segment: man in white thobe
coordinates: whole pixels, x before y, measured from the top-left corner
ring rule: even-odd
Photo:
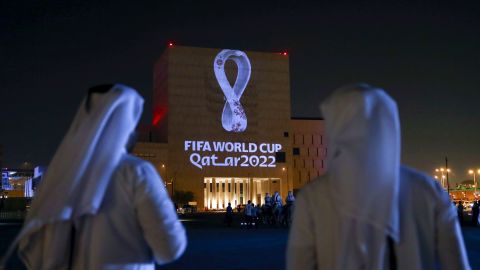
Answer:
[[[82,103],[69,130],[51,162],[34,200],[21,232],[12,247],[19,243],[19,254],[27,269],[155,269],[155,263],[164,264],[177,258],[184,252],[187,242],[184,228],[178,219],[173,205],[157,172],[151,164],[128,154],[126,150],[127,145],[132,146],[132,135],[142,112],[143,100],[135,90],[121,84],[92,87],[87,97]]]
[[[287,269],[409,269],[470,269],[456,213],[448,196],[436,181],[430,177],[417,171],[400,165],[400,129],[396,104],[383,90],[362,84],[339,89],[320,106],[326,122],[327,147],[329,151],[326,174],[304,187],[296,198],[293,222],[288,241],[287,260]]]

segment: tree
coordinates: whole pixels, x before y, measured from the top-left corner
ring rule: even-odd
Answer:
[[[174,196],[173,197],[173,201],[181,205],[186,204],[189,202],[194,200],[194,196],[193,192],[189,191],[187,191],[175,190]]]

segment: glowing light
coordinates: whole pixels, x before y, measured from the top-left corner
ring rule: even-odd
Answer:
[[[158,107],[154,109],[153,117],[152,122],[153,125],[156,125],[163,120],[166,115],[167,111],[167,109],[163,107]]]
[[[168,45],[169,47],[173,47],[174,45],[174,43],[173,42],[169,42]]]
[[[286,56],[289,54],[287,53],[289,52],[285,51],[281,53],[281,55]]]
[[[226,101],[223,110],[221,119],[223,128],[227,131],[232,132],[242,132],[246,130],[247,126],[247,118],[243,107],[240,102],[240,99],[249,81],[251,73],[251,67],[249,59],[244,52],[237,50],[230,50],[226,49],[218,53],[214,60],[214,70],[215,76],[225,97]],[[226,76],[225,69],[225,64],[228,60],[232,60],[237,64],[238,70],[237,77],[233,86],[232,87]]]

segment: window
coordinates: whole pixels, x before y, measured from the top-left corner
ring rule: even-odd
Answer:
[[[211,184],[210,182],[209,185],[210,192],[212,192],[213,186],[212,182]]]
[[[219,192],[219,183],[216,183],[216,192]]]
[[[298,147],[294,147],[293,150],[293,155],[300,155],[300,149]]]
[[[284,137],[289,137],[289,132],[284,132]]]
[[[222,192],[225,192],[225,183],[222,183]]]
[[[286,161],[286,156],[285,152],[277,152],[275,153],[276,163],[285,163]]]
[[[228,192],[231,192],[231,183],[228,183]]]

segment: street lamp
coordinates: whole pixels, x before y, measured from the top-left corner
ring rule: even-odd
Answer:
[[[470,169],[468,172],[473,175],[474,187],[474,195],[476,198],[477,194],[477,187],[476,178],[476,174],[480,174],[480,169],[477,169],[477,171]]]
[[[440,181],[443,188],[445,188],[445,181],[449,173],[451,172],[450,169],[446,168],[437,168],[436,167],[435,172],[440,173]],[[435,174],[435,179],[439,179],[438,178]]]

